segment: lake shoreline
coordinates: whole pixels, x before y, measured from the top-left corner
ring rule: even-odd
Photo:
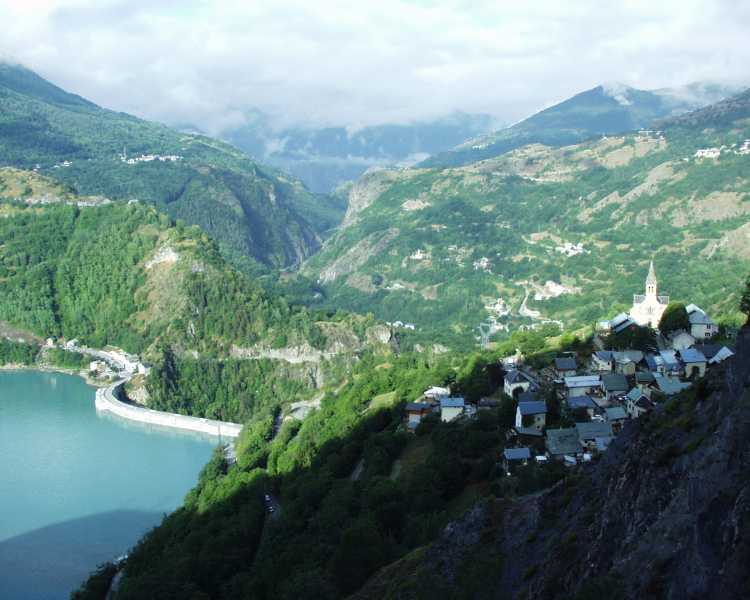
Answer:
[[[85,371],[49,365],[27,365],[15,363],[7,363],[0,366],[0,372],[33,372],[58,373],[81,377],[87,385],[96,388],[95,405],[97,411],[106,411],[126,420],[168,428],[177,430],[208,434],[220,438],[225,437],[233,440],[238,437],[243,426],[241,424],[185,415],[152,409],[133,403],[123,402],[117,398],[115,390],[125,384],[127,380],[121,380],[114,382],[103,382],[92,379]]]
[[[235,439],[239,436],[243,425],[238,423],[228,422],[155,410],[130,403],[123,402],[117,398],[117,391],[127,380],[122,380],[111,385],[99,388],[96,392],[95,404],[97,411],[108,411],[124,419],[170,428],[190,431],[212,435],[220,438],[225,437]]]

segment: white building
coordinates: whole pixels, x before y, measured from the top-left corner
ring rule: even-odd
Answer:
[[[645,295],[634,295],[633,306],[629,314],[637,324],[643,326],[648,325],[656,329],[669,302],[669,296],[658,295],[658,283],[655,273],[653,261],[651,261],[645,284]]]

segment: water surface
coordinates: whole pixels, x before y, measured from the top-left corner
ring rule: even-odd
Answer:
[[[59,374],[28,372],[0,373],[0,596],[3,600],[65,598],[96,565],[126,552],[144,532],[160,522],[165,513],[175,509],[192,486],[218,440],[207,436],[152,427],[121,420],[106,413],[97,415],[94,405],[95,390],[76,377]]]

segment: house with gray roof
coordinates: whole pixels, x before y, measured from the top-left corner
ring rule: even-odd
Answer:
[[[613,406],[605,409],[605,418],[607,422],[611,424],[613,433],[617,434],[622,428],[628,418],[628,414],[624,407],[620,406]]]
[[[662,361],[661,369],[659,369],[654,373],[659,373],[662,375],[671,375],[678,376],[682,374],[682,365],[677,356],[677,352],[674,350],[663,350],[658,353]]]
[[[626,411],[631,418],[637,418],[650,411],[655,407],[655,403],[642,393],[639,393],[632,396],[629,393],[626,404]]]
[[[598,447],[597,440],[605,440],[601,444],[608,445],[607,438],[612,438],[614,435],[612,428],[612,424],[608,422],[601,422],[594,421],[590,422],[576,423],[575,426],[578,436],[579,442],[583,447],[587,447],[593,449]]]
[[[585,410],[589,418],[593,417],[597,406],[591,397],[587,396],[577,396],[579,397],[570,398],[566,401],[568,409],[572,412],[580,410]]]
[[[504,381],[504,393],[511,397],[517,398],[520,393],[539,388],[536,381],[527,373],[518,369],[511,369],[505,374]]]
[[[659,374],[654,374],[654,386],[665,395],[669,396],[677,394],[690,386],[692,384],[685,382],[681,382],[678,378],[664,376]]]
[[[563,460],[566,455],[574,457],[582,453],[582,448],[580,444],[576,428],[562,428],[558,429],[548,429],[545,433],[547,454],[552,459]]]
[[[503,469],[509,475],[513,466],[526,465],[528,461],[531,457],[531,453],[528,447],[522,447],[518,448],[506,448],[503,453]]]
[[[440,399],[440,406],[441,420],[445,422],[451,421],[457,418],[464,413],[465,407],[465,399],[462,397],[445,397]]]
[[[679,330],[680,331],[675,331],[669,334],[668,339],[671,348],[676,351],[682,350],[691,347],[696,343],[696,339],[689,333],[687,331]]]
[[[613,369],[613,352],[604,350],[602,351],[597,351],[592,354],[590,365],[592,371],[601,372],[611,372]]]
[[[558,377],[562,378],[576,375],[578,366],[575,357],[555,357],[554,362],[555,370]]]
[[[545,401],[531,401],[529,402],[519,402],[517,406],[515,425],[517,428],[522,427],[532,427],[541,430],[545,426],[547,409]]]
[[[689,304],[686,308],[690,325],[690,334],[697,340],[704,340],[709,339],[718,333],[718,326],[701,308],[694,304]]]
[[[684,350],[679,351],[679,357],[684,366],[684,370],[686,378],[703,377],[705,374],[708,359],[696,348],[689,348]]]
[[[582,376],[570,376],[564,378],[565,394],[567,398],[582,396],[591,394],[593,392],[601,389],[601,380],[599,375],[584,375]]]
[[[611,400],[618,396],[626,394],[629,389],[627,378],[621,374],[613,373],[611,374],[606,374],[602,376],[602,387],[608,400]]]
[[[734,355],[734,352],[727,346],[720,344],[699,344],[694,347],[706,357],[708,365],[718,364]]]

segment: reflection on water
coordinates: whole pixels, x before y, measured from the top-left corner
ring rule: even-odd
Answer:
[[[213,444],[214,445],[231,441],[231,438],[223,438],[206,433],[163,426],[161,425],[141,422],[127,419],[107,411],[97,411],[96,413],[98,418],[109,422],[122,429],[147,433],[157,434],[164,437],[169,437],[175,439],[191,439]]]
[[[52,525],[0,542],[0,599],[19,598],[34,600],[68,596],[70,590],[77,588],[94,566],[111,559],[136,543],[141,534],[161,522],[164,514],[133,511],[114,511]]]
[[[198,475],[219,439],[193,432],[169,430],[119,419],[106,413],[97,415],[94,404],[94,390],[79,378],[62,374],[19,372],[0,374],[0,600],[12,600],[33,597],[27,590],[34,590],[39,598],[66,598],[84,574],[94,569],[98,563],[122,554],[165,513],[178,507],[185,494],[196,482]]]

